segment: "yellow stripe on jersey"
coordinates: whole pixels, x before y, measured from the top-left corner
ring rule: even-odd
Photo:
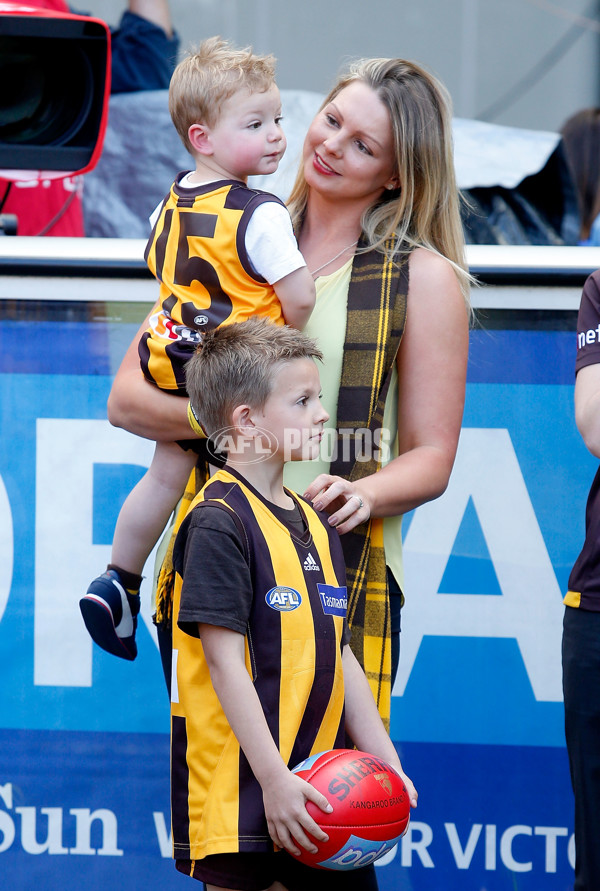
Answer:
[[[563,599],[563,603],[568,606],[576,608],[580,608],[581,598],[581,592],[568,591]]]

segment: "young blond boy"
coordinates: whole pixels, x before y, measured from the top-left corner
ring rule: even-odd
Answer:
[[[281,100],[274,79],[274,58],[234,48],[219,38],[210,38],[177,66],[169,89],[169,105],[174,125],[195,161],[195,170],[179,175],[153,219],[154,226],[146,250],[147,263],[160,284],[159,298],[139,345],[141,368],[147,380],[169,393],[186,397],[185,365],[208,330],[257,315],[302,329],[315,303],[314,282],[297,247],[287,209],[275,196],[247,188],[248,175],[274,173],[287,146],[281,127]],[[93,581],[79,604],[87,627],[95,642],[110,653],[132,661],[137,655],[135,637],[142,569],[181,494],[197,457],[198,439],[178,443],[158,442],[150,468],[123,505],[115,530],[110,564],[105,573]],[[192,416],[192,429],[199,432]]]
[[[315,849],[307,833],[318,842],[327,838],[305,809],[308,799],[324,810],[331,810],[325,798],[288,769],[313,753],[345,745],[346,732],[357,746],[392,763],[405,779],[413,806],[417,804],[415,791],[382,724],[367,681],[349,647],[345,610],[329,605],[346,600],[345,569],[338,533],[305,501],[282,486],[285,461],[316,458],[327,414],[320,403],[320,380],[315,360],[321,356],[314,341],[294,329],[277,327],[260,318],[211,331],[186,368],[190,401],[208,434],[228,444],[227,464],[213,475],[193,502],[177,536],[174,555],[176,575],[173,621],[172,732],[172,814],[174,853],[178,870],[207,883],[207,887],[249,891],[367,891],[378,888],[373,867],[342,873],[308,868],[287,853]]]

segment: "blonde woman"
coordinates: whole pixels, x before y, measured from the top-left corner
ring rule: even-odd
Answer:
[[[453,164],[450,102],[445,88],[421,66],[399,59],[376,59],[357,62],[331,91],[307,132],[300,171],[288,204],[302,253],[315,280],[318,300],[305,332],[316,338],[324,355],[322,375],[323,399],[334,435],[326,438],[321,460],[292,467],[286,484],[329,513],[329,522],[340,531],[348,568],[349,610],[353,649],[367,674],[383,718],[389,717],[392,676],[391,642],[397,663],[402,576],[400,525],[402,514],[440,495],[447,486],[456,452],[463,411],[468,345],[468,277]],[[156,391],[139,375],[134,347],[129,350],[116,377],[109,403],[110,422],[150,439],[187,439],[190,435],[185,405]],[[169,614],[159,602],[159,616]]]

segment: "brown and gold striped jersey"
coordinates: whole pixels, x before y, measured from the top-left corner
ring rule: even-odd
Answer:
[[[264,316],[279,324],[284,324],[282,309],[272,286],[253,271],[245,247],[245,232],[251,217],[257,206],[267,201],[282,203],[274,195],[249,188],[241,182],[228,180],[199,186],[195,189],[180,188],[175,181],[163,203],[146,248],[145,260],[160,284],[159,297],[151,317],[150,326],[140,340],[139,351],[142,368],[146,378],[162,389],[185,394],[184,366],[202,339],[202,333],[222,325],[245,320],[254,315]]]
[[[178,535],[174,558],[176,573],[173,628],[174,667],[172,701],[172,811],[174,852],[177,859],[200,859],[212,853],[272,851],[264,813],[261,790],[230,727],[213,688],[197,629],[198,621],[221,625],[244,632],[247,671],[251,676],[272,736],[285,762],[291,767],[313,753],[344,745],[344,699],[342,648],[347,638],[345,570],[338,534],[306,503],[293,496],[304,520],[304,533],[278,518],[267,501],[236,473],[225,468],[214,475],[194,501]]]

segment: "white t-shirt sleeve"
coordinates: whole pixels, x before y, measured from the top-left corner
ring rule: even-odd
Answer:
[[[245,241],[246,250],[253,269],[270,284],[273,284],[306,264],[296,242],[289,213],[285,207],[273,201],[268,201],[259,205],[253,213],[246,230]]]
[[[153,229],[158,219],[163,205],[163,201],[161,201],[156,207],[150,216],[149,221],[151,229]]]

